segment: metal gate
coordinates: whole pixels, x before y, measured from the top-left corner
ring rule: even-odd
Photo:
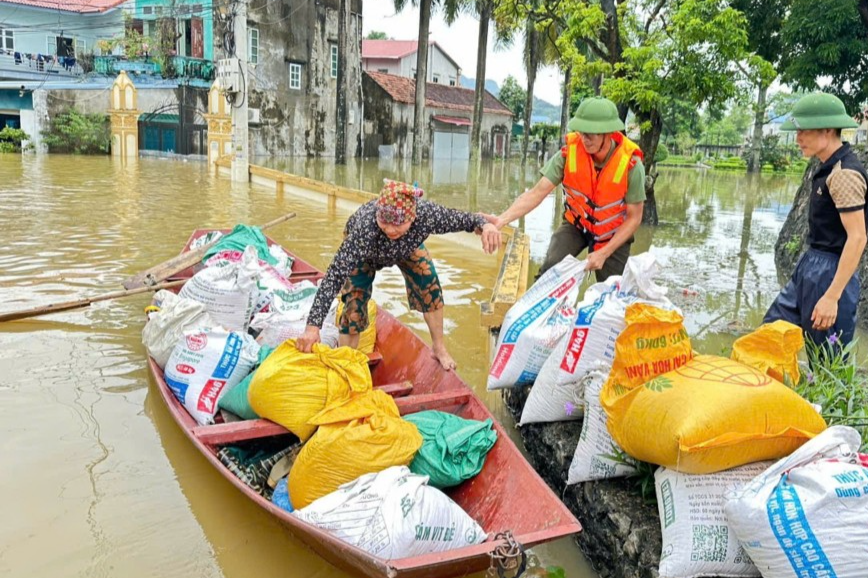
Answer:
[[[466,132],[450,132],[438,130],[434,132],[433,154],[433,158],[438,159],[465,159],[469,158],[469,134]]]

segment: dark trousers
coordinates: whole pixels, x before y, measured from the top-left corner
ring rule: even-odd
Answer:
[[[781,291],[765,315],[764,324],[779,320],[784,320],[801,327],[808,338],[818,345],[823,345],[830,335],[837,334],[840,345],[844,346],[852,341],[855,331],[857,307],[860,295],[860,283],[857,274],[850,279],[838,303],[838,313],[835,324],[828,331],[819,331],[812,328],[811,316],[817,303],[829,288],[837,270],[839,258],[836,254],[810,249],[800,259],[790,280]]]
[[[568,255],[576,257],[592,244],[584,231],[565,221],[552,235],[544,262],[538,274],[537,278]],[[595,272],[597,281],[602,282],[614,275],[622,275],[629,255],[632,239],[615,251],[605,262],[602,268]]]

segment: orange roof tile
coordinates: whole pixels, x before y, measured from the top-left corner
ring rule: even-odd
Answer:
[[[454,87],[436,83],[426,83],[426,106],[472,112],[474,103],[474,90],[460,87]],[[408,104],[415,104],[415,79],[371,71],[364,71],[368,76],[381,87],[397,102]],[[512,116],[512,111],[489,92],[485,90],[483,106],[484,112],[494,114],[508,115]]]

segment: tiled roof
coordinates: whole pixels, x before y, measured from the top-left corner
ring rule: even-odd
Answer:
[[[474,103],[474,90],[435,83],[427,83],[426,92],[426,106],[472,112]],[[415,79],[371,71],[364,72],[381,87],[397,102],[408,104],[415,104]],[[512,116],[512,111],[486,90],[484,97],[483,109],[485,113],[508,115]]]
[[[418,48],[418,40],[371,40],[363,39],[362,44],[362,59],[398,60],[404,57],[415,53]],[[461,68],[455,60],[435,41],[430,41],[428,46],[437,48],[443,56],[449,60],[456,68]]]
[[[0,0],[0,4],[13,4],[60,11],[78,13],[101,13],[117,7],[125,3],[128,0]]]
[[[414,40],[401,41],[397,40],[374,40],[362,39],[362,58],[369,58],[392,59],[399,59],[417,51],[418,41]]]

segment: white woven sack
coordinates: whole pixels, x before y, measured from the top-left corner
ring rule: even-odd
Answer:
[[[772,462],[758,462],[712,474],[687,474],[661,467],[655,473],[655,484],[662,535],[662,548],[659,571],[660,578],[691,578],[708,576],[741,578],[758,577],[760,573],[738,541],[727,521],[724,512],[724,494],[745,485],[769,466]]]
[[[255,248],[249,246],[244,252],[239,262],[227,262],[224,266],[214,267],[207,267],[197,273],[184,285],[178,294],[182,297],[202,303],[215,322],[230,330],[246,331],[260,293],[257,284],[261,274],[261,270]]]
[[[187,329],[196,327],[209,328],[217,325],[206,311],[204,305],[198,302],[180,297],[168,290],[161,290],[155,294],[152,303],[160,308],[157,312],[150,313],[142,333],[142,341],[148,353],[160,367],[164,368],[179,339]]]
[[[179,340],[165,367],[164,377],[169,387],[191,416],[201,425],[213,423],[220,397],[244,379],[252,370],[258,360],[260,347],[249,334],[228,331],[218,327],[209,329],[199,328],[187,331]]]
[[[347,543],[387,560],[447,551],[482,543],[487,537],[485,531],[442,491],[427,485],[428,477],[414,474],[405,466],[393,466],[378,473],[366,474],[294,513],[299,518],[328,531]]]
[[[546,272],[507,312],[497,342],[494,358],[487,381],[488,390],[519,386],[533,383],[540,369],[559,341],[568,331],[575,313],[574,305],[577,299],[580,284],[585,274],[585,263],[569,255]]]
[[[608,417],[600,402],[600,393],[608,375],[608,369],[604,372],[599,371],[591,372],[585,382],[584,391],[585,407],[581,435],[568,471],[568,484],[573,484],[601,479],[629,476],[636,473],[636,461],[622,450],[613,439],[607,428]]]
[[[868,468],[857,453],[861,443],[860,435],[855,429],[844,426],[833,426],[813,438],[789,456],[780,460],[760,474],[745,487],[726,494],[725,514],[737,537],[764,576],[778,578],[864,578],[868,573]]]

